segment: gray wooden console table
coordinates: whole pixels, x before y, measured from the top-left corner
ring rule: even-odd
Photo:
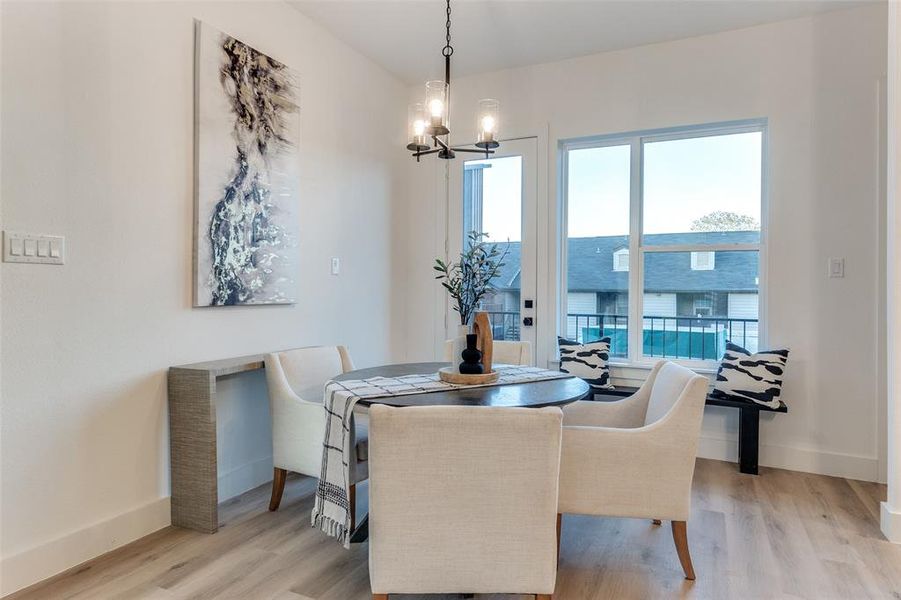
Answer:
[[[225,376],[264,369],[264,355],[248,356],[170,367],[168,374],[168,393],[170,452],[171,524],[214,534],[219,527],[218,516],[217,433],[216,420],[216,388],[218,379]]]

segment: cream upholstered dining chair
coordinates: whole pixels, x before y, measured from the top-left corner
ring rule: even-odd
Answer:
[[[324,387],[327,381],[339,374],[353,370],[353,364],[345,346],[322,346],[296,349],[267,355],[265,359],[265,369],[270,401],[272,428],[274,475],[269,511],[278,509],[284,489],[287,472],[294,472],[318,478],[321,474],[325,423],[323,404]],[[367,434],[365,423],[357,422],[354,429],[355,463],[352,470],[353,481],[350,490],[351,516],[355,508],[355,484],[366,479],[368,475],[366,459]]]
[[[496,364],[506,364],[524,366],[530,366],[532,363],[532,353],[530,341],[501,341],[495,340],[493,343],[493,353],[492,362]],[[444,362],[459,363],[461,358],[453,356],[454,350],[454,340],[445,340]]]
[[[538,599],[550,600],[555,589],[557,538],[557,500],[562,416],[559,408],[514,408],[455,406],[433,406],[394,408],[376,404],[370,408],[369,568],[373,600],[387,600],[388,594],[489,593],[536,594]]]
[[[604,516],[648,518],[659,524],[661,520],[670,520],[676,549],[687,580],[695,578],[687,541],[686,523],[689,518],[691,487],[703,411],[708,385],[708,379],[672,362],[661,361],[655,365],[646,381],[634,395],[615,402],[580,401],[564,408],[564,426],[559,512]]]

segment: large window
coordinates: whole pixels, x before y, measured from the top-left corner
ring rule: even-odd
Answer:
[[[756,122],[722,126],[696,127],[656,133],[564,143],[563,173],[566,213],[566,296],[561,334],[584,342],[610,336],[612,356],[621,360],[638,363],[662,357],[691,361],[717,361],[729,340],[752,351],[758,350],[761,228],[764,143],[764,123]]]

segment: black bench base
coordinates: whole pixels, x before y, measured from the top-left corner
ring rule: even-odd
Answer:
[[[788,413],[785,403],[780,403],[780,407],[776,409],[743,401],[715,398],[708,396],[705,403],[710,406],[722,406],[739,409],[739,436],[738,445],[739,467],[742,473],[758,475],[759,448],[759,426],[760,412]],[[614,390],[606,390],[595,393],[595,399],[608,397],[612,399],[619,399],[632,395],[638,388],[618,387]]]

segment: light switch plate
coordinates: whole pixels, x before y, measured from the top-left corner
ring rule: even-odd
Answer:
[[[340,259],[334,256],[331,260],[331,275],[339,275],[340,271]]]
[[[36,264],[64,264],[65,250],[65,237],[48,235],[3,231],[3,262],[10,262],[29,263]]]

